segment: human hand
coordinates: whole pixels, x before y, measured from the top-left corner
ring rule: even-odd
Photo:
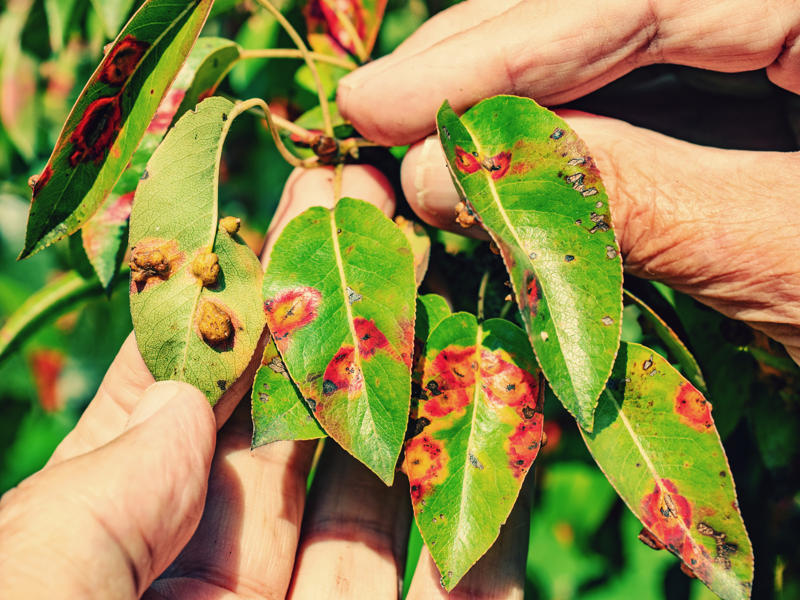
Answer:
[[[729,72],[764,68],[773,83],[800,94],[800,6],[791,0],[715,2],[707,0],[689,3],[672,0],[580,0],[570,3],[541,0],[467,0],[432,18],[392,54],[342,79],[338,99],[341,112],[368,138],[387,145],[415,142],[433,130],[436,110],[445,98],[460,112],[485,97],[501,93],[525,94],[548,106],[568,101],[601,87],[635,68],[653,63],[675,63]],[[696,146],[615,120],[564,110],[562,115],[587,143],[603,176],[627,272],[661,281],[730,316],[744,321],[784,344],[795,361],[800,363],[800,255],[800,206],[791,176],[800,166],[798,153],[732,151]],[[446,229],[454,228],[453,206],[459,201],[435,137],[411,148],[403,164],[403,189],[412,207],[427,222]]]
[[[279,442],[250,451],[251,425],[247,401],[228,418],[252,376],[252,370],[228,390],[213,412],[201,392],[184,383],[154,381],[130,335],[77,426],[58,447],[47,466],[0,499],[0,578],[3,598],[176,598],[207,599],[264,597],[319,598],[396,598],[402,577],[410,514],[408,483],[401,474],[391,489],[334,444],[329,444],[321,458],[306,511],[306,482],[317,442]],[[527,540],[527,504],[520,502],[497,544],[457,589],[476,598],[522,598]],[[311,204],[332,205],[332,172],[327,169],[295,172],[288,182],[268,239],[267,250],[282,227]],[[393,193],[383,178],[369,167],[347,167],[343,173],[342,194],[368,198],[390,216],[394,209]],[[408,597],[433,598],[444,596],[433,561],[423,552]]]

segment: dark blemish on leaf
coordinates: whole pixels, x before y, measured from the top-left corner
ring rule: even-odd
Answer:
[[[674,410],[679,416],[679,420],[685,425],[687,425],[700,432],[712,431],[714,422],[711,413],[711,404],[704,398],[705,397],[688,382],[681,385],[675,397]]]
[[[651,354],[651,357],[647,359],[643,362],[642,367],[644,371],[648,371],[653,365],[653,358]]]
[[[357,316],[354,320],[354,326],[358,342],[359,352],[361,356],[368,359],[375,355],[379,349],[388,350],[389,346],[388,340],[385,336],[377,327],[373,320],[369,320]]]
[[[206,300],[201,303],[198,313],[198,320],[197,324],[199,333],[202,339],[210,346],[217,348],[227,344],[232,336],[233,332],[233,328],[230,315],[216,304],[213,302]]]
[[[606,255],[608,259],[612,259],[616,258],[617,254],[617,253],[616,249],[612,246],[608,245],[606,247]]]
[[[113,86],[121,86],[132,74],[149,46],[149,43],[136,40],[135,36],[127,35],[111,51],[103,61],[99,76],[100,81]]]
[[[221,117],[223,122],[227,121],[228,117],[227,113],[222,113]]]
[[[603,207],[603,205],[604,205],[602,201],[598,201],[595,203],[595,207],[599,209]]]
[[[556,128],[550,136],[551,139],[556,140],[557,140],[563,137],[564,133],[563,129],[557,128]]]
[[[724,471],[720,471],[719,474],[720,477],[726,477],[726,472]]]
[[[481,166],[475,155],[467,152],[459,146],[456,146],[454,150],[455,152],[455,164],[457,169],[463,173],[468,174],[472,174],[479,170]]]
[[[227,386],[227,382],[223,379],[219,379],[216,383],[219,389],[224,392],[226,390]]]
[[[460,411],[471,402],[471,396],[468,391],[475,383],[475,370],[478,366],[474,364],[475,351],[474,347],[462,348],[451,346],[438,353],[430,363],[430,371],[437,378],[429,380],[427,387],[431,393],[431,397],[424,405],[425,412],[434,417],[442,417],[454,411]]]
[[[32,176],[29,180],[29,184],[32,190],[34,196],[36,196],[47,183],[50,179],[54,171],[49,163],[39,176]]]
[[[567,254],[564,258],[565,262],[571,262],[575,260],[575,257],[572,255]]]
[[[280,356],[274,356],[266,365],[268,368],[277,374],[279,374],[288,379],[289,379],[288,371],[283,361]]]
[[[541,289],[535,275],[530,271],[526,271],[524,275],[525,279],[525,307],[529,311],[531,318],[535,317],[538,311],[538,304],[541,297]]]
[[[262,403],[265,403],[269,401],[270,397],[268,393],[264,392],[259,392],[258,396],[258,400]]]
[[[582,220],[580,219],[576,219],[575,224],[580,226],[581,224],[582,226]]]
[[[592,187],[584,190],[580,190],[583,197],[589,197],[598,194],[598,190],[596,188]],[[602,203],[599,203],[600,206],[602,206]]]
[[[145,169],[142,174],[140,178],[140,180],[144,180],[148,179],[149,175],[147,169]]]
[[[118,96],[95,99],[87,108],[79,123],[68,139],[75,146],[69,158],[70,165],[75,167],[78,163],[93,160],[99,163],[113,141],[121,123],[121,112]]]
[[[613,325],[614,321],[610,316],[605,316],[601,319],[601,323],[606,326],[610,326]]]
[[[481,470],[483,470],[484,466],[482,464],[472,453],[468,453],[468,459],[472,467]]]
[[[567,182],[572,184],[572,188],[577,191],[582,192],[584,189],[584,185],[585,173],[580,172],[567,176],[565,179]]]
[[[585,164],[586,160],[584,157],[577,157],[579,158],[575,158],[571,159],[567,162],[568,166],[579,166]]]
[[[342,233],[342,229],[341,228],[337,228],[337,234],[341,234]]]
[[[423,417],[417,418],[410,418],[408,428],[407,430],[406,439],[410,439],[422,433],[422,432],[431,422],[429,418]]]
[[[490,173],[493,180],[497,180],[503,177],[508,172],[511,161],[511,152],[503,151],[492,157],[483,159],[480,164],[484,169]]]
[[[434,380],[430,380],[426,386],[426,387],[432,396],[437,396],[441,394],[438,383]]]
[[[442,130],[447,138],[450,139],[451,137],[451,135],[447,127],[446,126],[442,126]]]
[[[537,256],[536,252],[530,252],[529,255],[528,255],[531,260],[534,260],[538,257]]]
[[[659,541],[647,528],[642,528],[641,532],[639,533],[638,538],[642,543],[655,550],[662,550],[665,548],[664,544]]]
[[[362,295],[355,292],[349,285],[346,289],[348,301],[347,303],[351,305],[363,299]]]
[[[532,419],[536,414],[535,410],[532,407],[528,406],[524,406],[522,409],[522,413],[524,418],[527,419]]]
[[[338,387],[334,382],[327,379],[323,381],[323,393],[326,395],[330,395],[337,391]]]
[[[280,293],[271,300],[266,301],[264,306],[267,317],[268,325],[276,343],[281,341],[294,331],[311,323],[318,315],[318,309],[321,302],[321,292],[313,287],[297,287]]]
[[[637,462],[635,465],[637,468],[641,467],[641,464]]]

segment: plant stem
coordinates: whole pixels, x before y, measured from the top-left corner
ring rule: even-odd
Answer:
[[[490,274],[488,270],[484,272],[481,280],[478,293],[477,308],[477,318],[480,323],[484,320],[484,312],[485,296]]]
[[[318,71],[315,63],[308,48],[302,38],[281,12],[270,3],[269,0],[257,0],[258,3],[271,13],[296,45],[309,69],[314,80],[323,117],[324,127],[326,135],[333,137],[333,130],[328,102],[325,92],[322,86]]]
[[[336,204],[341,197],[342,189],[343,170],[344,166],[343,163],[340,163],[335,166],[334,172],[333,185],[334,199]]]
[[[301,59],[305,57],[301,50],[288,48],[290,49],[245,49],[240,52],[240,59],[294,58]],[[314,52],[308,52],[308,56],[317,62],[327,63],[351,71],[357,67],[347,59]]]
[[[254,98],[249,100],[243,101],[237,104],[229,117],[232,118],[237,114],[248,111],[254,108],[260,108],[263,114],[273,139],[280,154],[288,163],[296,167],[302,167],[307,168],[316,165],[318,161],[317,157],[305,159],[300,159],[288,150],[281,139],[278,129],[270,110],[266,102],[259,98]]]

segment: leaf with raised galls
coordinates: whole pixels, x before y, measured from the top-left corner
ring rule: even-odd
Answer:
[[[543,424],[543,384],[525,333],[510,322],[500,319],[491,319],[479,324],[475,316],[467,313],[456,313],[441,321],[428,338],[425,350],[423,393],[411,417],[404,462],[410,485],[412,502],[419,530],[442,576],[442,584],[449,592],[494,543],[516,500],[524,479],[540,448]]]
[[[734,484],[725,454],[711,414],[711,405],[698,390],[657,353],[639,344],[623,343],[611,376],[597,408],[594,433],[582,432],[588,447],[596,461],[618,493],[645,527],[640,538],[654,548],[667,548],[682,560],[685,567],[724,600],[749,599],[753,575],[753,552],[738,506]]]
[[[263,295],[268,326],[285,363],[302,396],[310,403],[317,420],[329,435],[388,484],[393,481],[396,462],[401,449],[408,418],[416,288],[412,252],[405,237],[381,211],[367,202],[343,197],[334,208],[312,207],[291,221],[278,238],[265,273]]]
[[[438,132],[452,175],[462,197],[499,248],[508,271],[522,319],[540,365],[556,395],[584,429],[591,432],[595,407],[612,367],[620,341],[622,305],[622,264],[610,217],[608,199],[598,171],[584,143],[561,118],[527,98],[499,96],[478,103],[459,118],[446,101],[437,115]]]
[[[20,259],[25,257],[76,231],[98,210],[127,166],[169,86],[192,47],[212,5],[212,0],[194,0],[178,3],[168,0],[147,0],[123,29],[86,85],[73,107],[45,168],[35,181],[25,243]]]
[[[198,387],[213,405],[244,370],[254,353],[265,324],[260,294],[262,275],[259,261],[232,227],[219,226],[217,200],[219,170],[223,143],[233,120],[247,105],[212,96],[197,106],[196,112],[187,113],[167,135],[150,160],[135,197],[130,227],[131,265],[131,312],[138,345],[146,364],[157,380],[170,379],[186,381]]]

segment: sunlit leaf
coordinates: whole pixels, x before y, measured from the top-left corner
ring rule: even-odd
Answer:
[[[657,313],[642,300],[627,290],[623,293],[640,309],[643,316],[653,329],[655,333],[681,368],[685,377],[702,393],[707,394],[706,383],[698,363],[693,355],[679,337]]]
[[[430,239],[424,228],[419,223],[406,219],[401,216],[396,216],[395,222],[407,239],[412,250],[414,261],[415,275],[417,286],[421,284],[427,271],[430,257],[431,245]]]
[[[507,320],[491,319],[480,324],[472,314],[456,313],[439,323],[427,340],[423,382],[424,395],[412,415],[405,451],[405,462],[417,524],[429,550],[441,573],[443,587],[451,590],[473,565],[494,543],[517,498],[523,481],[539,450],[543,424],[542,410],[543,390],[535,360],[525,333]]]
[[[584,144],[562,119],[529,99],[499,95],[474,106],[459,119],[446,102],[440,110],[437,118],[439,134],[452,174],[465,200],[498,246],[508,270],[523,321],[540,364],[556,395],[584,429],[591,431],[595,406],[613,365],[620,339],[622,306],[621,293],[622,275],[621,260],[611,223],[607,196],[598,172]]]
[[[732,476],[711,413],[711,404],[661,356],[639,344],[623,343],[611,376],[597,408],[594,433],[582,432],[591,453],[619,494],[645,527],[642,538],[655,547],[663,546],[678,556],[691,571],[713,591],[725,600],[749,598],[753,574],[753,552],[739,510]]]
[[[102,284],[107,287],[117,272],[124,254],[128,222],[134,193],[148,161],[176,116],[194,108],[199,100],[215,91],[220,79],[238,57],[238,48],[234,43],[222,38],[200,38],[193,49],[158,108],[127,167],[111,193],[93,217],[82,227],[81,232],[85,253]]]
[[[317,422],[309,406],[303,399],[297,387],[291,379],[274,342],[270,339],[264,351],[261,364],[256,374],[251,395],[251,411],[254,429],[251,446],[255,448],[275,441],[317,439],[327,435]]]
[[[412,252],[405,237],[381,211],[365,201],[343,198],[333,210],[314,206],[289,223],[274,246],[264,279],[264,295],[268,326],[292,377],[323,428],[336,441],[388,483],[392,482],[407,423],[410,398],[410,370],[413,348],[415,285]]]
[[[342,56],[353,56],[363,62],[368,59],[376,40],[386,5],[386,0],[309,0],[305,12],[309,44],[316,52]]]
[[[187,113],[168,134],[147,165],[146,174],[137,189],[130,225],[131,267],[131,310],[138,346],[147,365],[157,380],[170,379],[186,381],[198,387],[213,404],[244,370],[255,350],[264,326],[264,313],[259,293],[262,277],[258,259],[233,229],[218,225],[217,191],[222,145],[234,118],[246,106],[213,96],[201,103],[195,112]]]
[[[168,0],[148,0],[136,13],[122,31],[89,81],[72,109],[46,167],[37,180],[34,190],[25,246],[21,254],[23,258],[74,232],[94,214],[111,191],[127,165],[157,109],[162,98],[190,50],[207,16],[212,0],[193,0],[179,4]]]

